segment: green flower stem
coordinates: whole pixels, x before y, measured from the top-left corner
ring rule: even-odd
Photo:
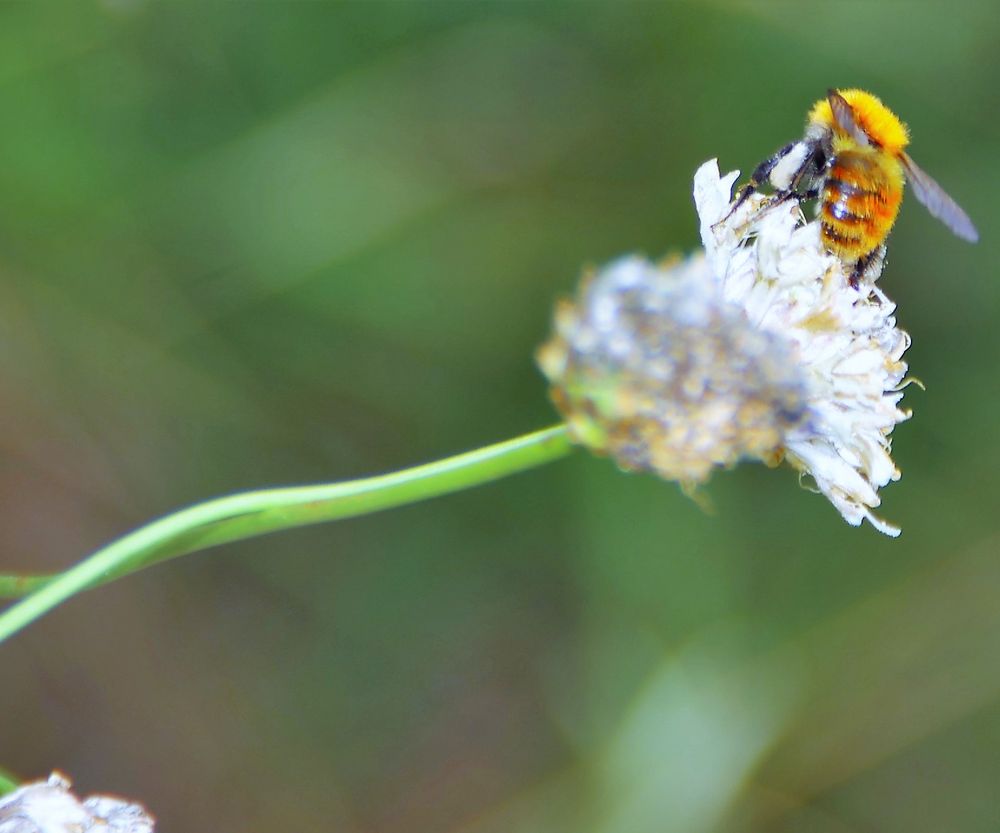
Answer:
[[[0,768],[0,797],[14,790],[18,787],[18,782],[11,776]]]
[[[332,484],[255,491],[219,498],[184,509],[148,524],[107,545],[73,567],[54,576],[0,576],[0,597],[27,596],[0,615],[0,641],[3,641],[78,592],[167,559],[222,544],[281,530],[372,513],[489,482],[566,456],[572,449],[565,425],[560,425],[436,462],[385,475]]]

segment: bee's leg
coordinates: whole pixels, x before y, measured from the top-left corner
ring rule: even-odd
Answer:
[[[777,205],[788,200],[793,199],[800,201],[815,199],[820,195],[821,191],[818,187],[802,192],[792,189],[776,189],[771,200],[768,204],[771,206]]]
[[[849,283],[852,288],[857,289],[859,288],[860,281],[873,261],[881,254],[880,247],[876,248],[859,258],[856,262],[849,278]]]
[[[792,189],[776,189],[770,197],[766,198],[762,206],[771,209],[776,207],[790,200],[794,200],[800,203],[805,200],[809,200],[817,198],[822,191],[818,187],[802,192]],[[735,210],[735,206],[730,212],[730,214]]]
[[[767,204],[769,208],[777,206],[789,200],[795,200],[800,202],[817,198],[821,192],[819,188],[815,188],[802,192],[792,189],[777,189],[772,197]]]
[[[738,191],[729,211],[719,222],[720,224],[726,221],[742,206],[744,202],[764,184],[770,177],[772,170],[800,143],[792,142],[782,148],[758,165],[747,184]]]
[[[796,170],[792,173],[789,188],[800,194],[806,199],[814,198],[819,195],[821,189],[817,185],[823,178],[829,163],[829,155],[820,141],[802,141],[805,150],[803,159]]]

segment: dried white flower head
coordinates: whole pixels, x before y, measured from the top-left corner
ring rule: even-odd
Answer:
[[[878,256],[857,287],[851,287],[848,268],[823,248],[817,222],[806,223],[797,203],[754,195],[730,216],[731,193],[738,171],[721,178],[714,159],[697,170],[694,191],[705,251],[683,261],[655,265],[634,257],[616,261],[585,280],[575,303],[563,302],[556,309],[554,337],[539,350],[539,363],[552,385],[552,396],[575,440],[612,457],[623,469],[645,469],[690,485],[705,482],[715,466],[730,466],[743,456],[775,464],[783,458],[811,478],[852,526],[866,518],[881,532],[896,536],[899,531],[870,512],[880,504],[878,489],[900,476],[889,455],[891,428],[910,415],[898,408],[906,367],[902,359],[910,338],[895,326],[894,306],[875,284],[883,265]]]
[[[112,796],[92,795],[81,802],[69,791],[70,782],[60,774],[54,772],[47,780],[26,785],[7,795],[0,798],[0,833],[102,833],[154,833],[154,820],[142,806]]]
[[[666,478],[693,485],[706,481],[715,466],[731,466],[744,456],[773,461],[787,431],[804,417],[805,383],[786,340],[751,325],[737,306],[723,301],[704,256],[658,266],[638,257],[623,257],[584,281],[577,304],[560,302],[555,317],[556,336],[539,350],[539,364],[553,383],[552,396],[568,422],[573,436],[599,453],[608,453],[625,470],[651,470]]]

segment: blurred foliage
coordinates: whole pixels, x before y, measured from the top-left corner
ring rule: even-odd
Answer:
[[[141,521],[214,494],[264,485],[337,479],[394,469],[512,436],[555,420],[531,354],[546,334],[553,297],[570,290],[581,267],[631,250],[657,254],[697,243],[689,176],[706,157],[745,171],[799,132],[808,105],[832,85],[870,87],[911,123],[914,157],[968,208],[983,236],[978,248],[962,245],[909,199],[894,234],[884,283],[914,341],[908,360],[927,389],[906,394],[915,419],[896,430],[895,454],[905,478],[885,491],[884,516],[904,527],[899,541],[847,527],[824,500],[797,488],[794,474],[747,465],[712,482],[715,513],[707,516],[671,486],[583,456],[479,490],[387,514],[227,547],[88,593],[2,647],[0,763],[26,778],[66,770],[82,792],[115,791],[147,801],[167,830],[325,829],[411,833],[721,831],[993,831],[1000,813],[1000,519],[998,408],[994,192],[1000,170],[1000,24],[994,2],[457,3],[104,2],[0,5],[0,309],[2,570],[56,570]]]

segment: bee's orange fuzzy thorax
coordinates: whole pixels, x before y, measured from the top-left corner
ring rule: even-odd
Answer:
[[[888,152],[897,155],[907,146],[909,139],[907,127],[899,118],[874,95],[859,89],[849,89],[838,91],[853,109],[857,121],[872,139]],[[835,129],[832,110],[828,100],[824,98],[816,102],[809,114],[809,121]]]

